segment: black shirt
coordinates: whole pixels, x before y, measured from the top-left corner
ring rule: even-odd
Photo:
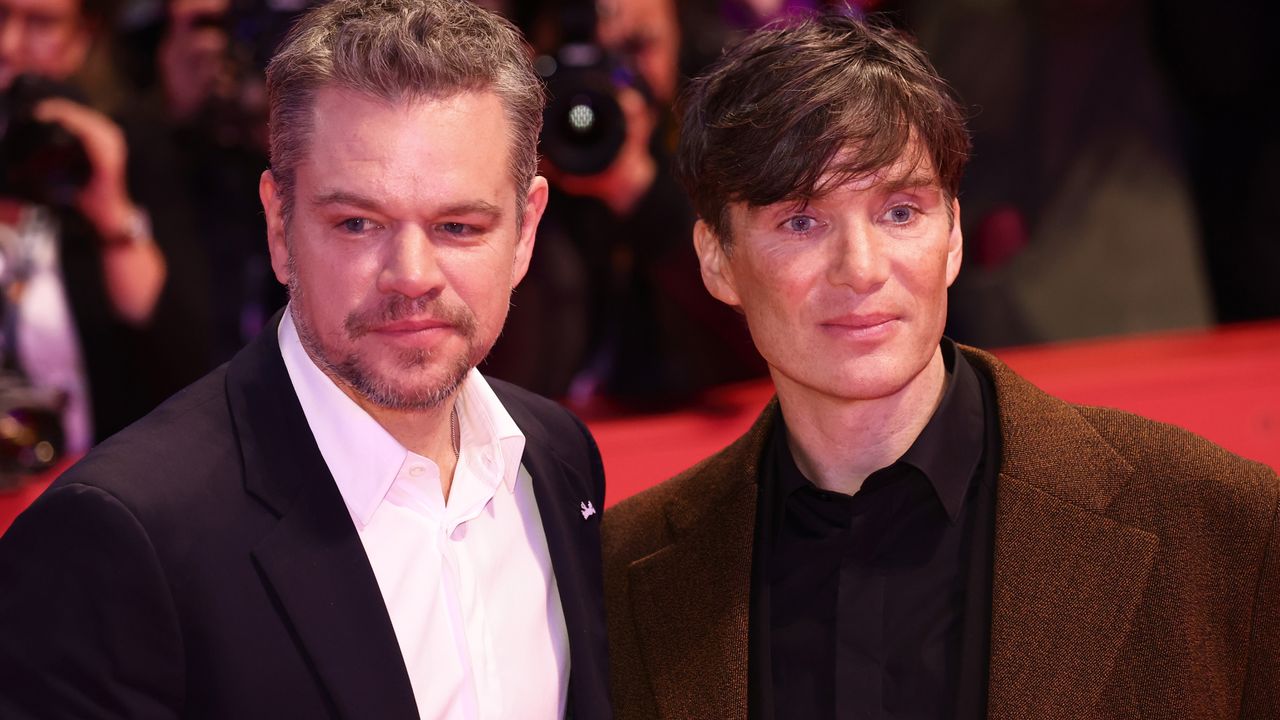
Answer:
[[[870,475],[854,496],[826,491],[815,486],[798,470],[788,446],[785,421],[781,416],[762,460],[752,581],[750,644],[750,706],[752,718],[979,718],[985,716],[990,620],[995,475],[998,471],[998,431],[990,382],[975,371],[950,340],[941,341],[949,381],[938,408],[915,442],[897,462]]]

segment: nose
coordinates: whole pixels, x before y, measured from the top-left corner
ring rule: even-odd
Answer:
[[[378,291],[388,294],[399,294],[411,299],[439,294],[445,283],[445,277],[440,264],[440,250],[433,244],[429,235],[420,228],[410,226],[400,230],[388,240],[382,267],[378,277]]]
[[[885,283],[890,275],[890,261],[884,239],[879,237],[875,231],[862,225],[851,225],[833,236],[828,274],[830,284],[847,286],[859,294],[870,293]]]

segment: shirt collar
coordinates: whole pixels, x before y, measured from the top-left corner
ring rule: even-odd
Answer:
[[[367,526],[388,492],[410,452],[348,396],[315,364],[302,346],[289,308],[284,313],[277,332],[283,360],[317,445],[352,516],[360,528]],[[509,492],[515,492],[525,438],[482,375],[474,367],[461,384],[457,405],[460,435],[460,453],[466,460],[479,462],[484,473],[496,471]],[[455,475],[455,483],[464,476]]]
[[[971,365],[950,339],[943,337],[940,345],[947,373],[947,384],[940,402],[925,427],[895,465],[902,463],[915,468],[925,475],[951,521],[955,521],[963,506],[973,476],[982,456],[984,445],[984,409],[981,386]],[[780,416],[774,435],[773,451],[779,459],[777,498],[781,500],[802,487],[811,486],[795,464],[786,440],[785,419]],[[874,472],[872,478],[889,468]]]
[[[500,477],[509,492],[515,492],[520,465],[526,440],[522,432],[480,372],[473,367],[458,394],[458,411],[461,453],[479,453],[480,461],[501,473]]]
[[[972,367],[950,339],[944,337],[940,345],[947,371],[947,386],[936,410],[924,429],[899,461],[917,468],[928,478],[952,521],[956,519],[963,505],[973,474],[980,461],[983,449],[984,422],[982,394],[978,379]]]

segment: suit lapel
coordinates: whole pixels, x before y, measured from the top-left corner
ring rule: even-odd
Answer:
[[[1033,718],[1047,720],[1098,716],[1095,705],[1112,676],[1142,601],[1159,543],[1155,536],[1106,516],[1112,499],[1132,481],[1132,468],[1094,432],[1074,408],[1037,390],[988,355],[970,352],[970,358],[985,368],[996,384],[1002,439],[1002,465],[997,487],[995,546],[988,715],[993,718]]]
[[[280,517],[277,525],[252,552],[266,584],[278,600],[284,620],[290,627],[341,717],[417,717],[416,703],[395,635],[373,572],[345,505],[312,436],[282,360],[274,331],[280,314],[254,342],[232,361],[227,374],[227,393],[243,457],[246,490]]]
[[[1142,598],[1158,544],[1156,537],[1057,500],[1030,484],[1002,474],[997,497],[996,546],[993,594],[989,716],[995,718],[1069,719],[1098,716],[1094,703],[1112,674]]]
[[[607,636],[604,620],[599,524],[601,511],[604,505],[603,488],[594,489],[595,483],[576,465],[565,461],[556,450],[559,445],[535,414],[496,383],[491,383],[527,440],[522,463],[530,475],[557,586],[570,643],[571,677],[568,708],[573,716],[587,718],[608,717]],[[604,472],[597,468],[600,478]]]
[[[341,717],[417,718],[416,703],[395,634],[376,581],[340,496],[335,499],[319,487],[303,494],[267,538],[254,550],[254,556],[264,576]],[[316,476],[316,483],[333,483],[327,476]]]
[[[628,577],[631,602],[637,626],[650,630],[638,634],[662,717],[737,718],[747,717],[751,566],[756,515],[758,463],[777,412],[776,402],[767,407],[750,431],[727,449],[688,474],[700,484],[675,493],[665,510],[675,540],[668,546],[631,564]],[[690,673],[689,668],[704,668],[706,673]]]

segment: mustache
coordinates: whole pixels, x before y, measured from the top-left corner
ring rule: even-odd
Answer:
[[[448,303],[438,296],[424,296],[416,298],[395,296],[387,299],[375,307],[354,311],[348,315],[344,323],[344,329],[349,339],[355,340],[381,326],[398,321],[413,319],[429,319],[448,324],[463,337],[470,338],[476,333],[476,318],[465,305]]]

